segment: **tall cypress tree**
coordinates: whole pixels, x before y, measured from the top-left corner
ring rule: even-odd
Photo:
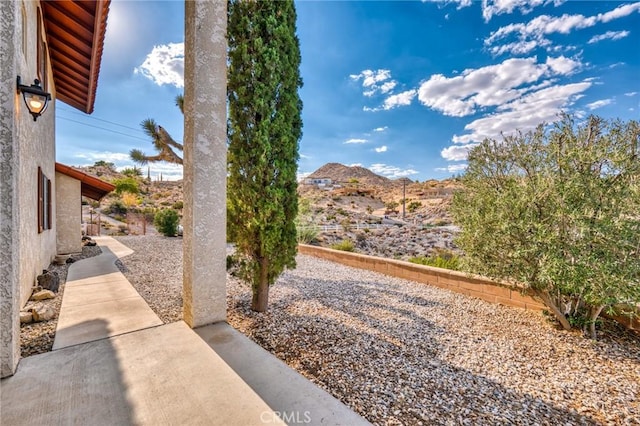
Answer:
[[[235,241],[238,255],[243,259],[242,277],[252,285],[253,293],[251,309],[262,312],[267,310],[269,287],[285,269],[295,267],[295,257],[297,249],[295,219],[297,212],[297,179],[298,143],[302,135],[301,104],[297,89],[302,86],[299,69],[301,59],[296,29],[296,13],[293,1],[253,0],[230,0],[228,10],[228,43],[229,47],[228,92],[229,109],[228,132],[229,145],[228,150],[229,171],[228,182],[228,217],[230,232]]]

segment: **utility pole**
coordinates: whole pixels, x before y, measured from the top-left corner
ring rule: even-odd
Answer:
[[[406,178],[403,178],[403,201],[402,212],[402,216],[403,222],[405,219],[405,213],[406,195]]]

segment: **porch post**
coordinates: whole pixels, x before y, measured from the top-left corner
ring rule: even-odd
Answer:
[[[184,144],[184,188],[183,249],[184,253],[183,304],[184,320],[191,328],[226,320],[226,178],[227,174],[226,155],[226,34],[227,13],[225,0],[186,0],[185,5],[185,69],[184,73],[185,89],[184,113],[185,119]]]
[[[18,245],[19,226],[16,189],[19,169],[15,119],[16,83],[16,65],[15,61],[16,49],[16,29],[19,3],[14,1],[0,1],[0,377],[7,377],[14,373],[20,358],[20,334],[19,317],[20,303],[18,270],[19,266]]]

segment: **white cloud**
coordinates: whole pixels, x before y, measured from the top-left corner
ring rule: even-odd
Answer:
[[[372,130],[375,132],[383,132],[387,130],[388,128],[388,126],[384,126],[382,127],[378,127]]]
[[[471,6],[473,0],[422,0],[423,3],[429,3],[450,4],[457,4],[457,9],[462,9],[460,8]]]
[[[179,180],[183,178],[183,166],[169,163],[154,163],[150,165],[150,173],[153,180],[157,178],[162,173],[162,180]]]
[[[604,14],[598,14],[599,21],[606,23],[612,20],[621,18],[629,15],[636,11],[640,11],[640,2],[634,2],[636,3],[631,3],[620,6],[613,10]]]
[[[353,163],[351,164],[346,165],[349,167],[362,167],[362,163]]]
[[[301,171],[297,172],[297,182],[302,182],[305,178],[311,174],[311,172],[299,172]]]
[[[542,47],[551,43],[547,41],[540,41],[534,40],[526,41],[522,40],[524,41],[519,41],[502,45],[496,46],[491,47],[489,50],[494,56],[498,56],[505,53],[509,53],[517,55],[522,54],[526,54],[539,47]]]
[[[451,164],[453,165],[449,165],[446,167],[440,167],[435,169],[435,171],[445,171],[451,173],[455,173],[463,171],[468,167],[468,164]]]
[[[82,159],[88,161],[89,163],[83,165],[92,165],[98,161],[102,161],[116,163],[127,162],[128,164],[132,162],[128,153],[116,153],[108,151],[101,152],[93,151],[88,152],[83,152],[77,154],[73,157]]]
[[[416,90],[410,90],[394,95],[388,97],[384,102],[382,107],[385,111],[399,106],[403,106],[410,105],[414,97],[416,96],[417,92]]]
[[[629,92],[625,93],[625,96],[631,97],[636,95],[640,92],[635,92],[635,91],[633,92]]]
[[[396,81],[391,79],[391,74],[390,70],[383,69],[375,70],[376,71],[367,69],[358,74],[352,74],[349,76],[352,81],[358,81],[362,80],[363,94],[368,97],[371,97],[377,94],[386,94],[392,91],[398,83]]]
[[[559,114],[574,103],[581,94],[590,87],[593,83],[584,81],[579,83],[546,87],[533,92],[513,101],[497,107],[496,112],[471,122],[465,126],[465,130],[471,132],[461,136],[455,135],[451,141],[458,144],[468,144],[480,142],[486,138],[499,139],[502,133],[508,134],[516,130],[527,131],[544,122],[553,122],[557,120]],[[458,155],[462,151],[447,148],[446,155],[453,155],[457,159],[465,159]],[[445,159],[445,150],[441,153]]]
[[[363,144],[367,142],[367,139],[353,138],[345,141],[344,144]]]
[[[313,158],[311,156],[300,153],[299,156],[302,159],[309,159]]]
[[[515,54],[522,53],[522,50],[532,46],[530,42],[535,41],[538,46],[547,46],[551,49],[551,43],[545,36],[555,33],[568,34],[574,30],[592,27],[599,23],[605,23],[631,14],[640,10],[640,2],[620,6],[607,13],[587,17],[580,14],[571,15],[567,14],[557,17],[546,15],[541,15],[526,23],[515,23],[504,26],[493,32],[483,43],[495,54],[510,53]],[[517,42],[510,41],[501,47],[495,47],[499,42],[512,36],[517,37]]]
[[[587,104],[586,107],[590,110],[594,110],[611,104],[613,100],[614,99],[602,99],[604,100],[600,100]]]
[[[168,43],[170,44],[155,46],[147,56],[144,62],[138,67],[134,69],[134,73],[141,74],[160,86],[165,84],[175,86],[179,88],[184,87],[184,43]]]
[[[572,59],[561,56],[557,58],[548,57],[546,63],[536,63],[536,58],[514,58],[508,59],[499,64],[491,65],[477,69],[467,69],[459,75],[449,78],[439,74],[431,76],[428,80],[422,83],[418,92],[418,98],[422,104],[449,116],[461,117],[473,114],[480,108],[494,106],[499,106],[519,98],[538,87],[528,86],[544,77],[570,74],[581,67],[581,63]],[[542,81],[541,86],[549,85],[549,81]]]
[[[380,92],[383,94],[385,94],[389,92],[394,89],[397,84],[397,82],[395,81],[390,81],[383,83],[380,87]]]
[[[388,149],[389,148],[385,145],[375,148],[375,152],[380,153],[386,152]]]
[[[413,175],[420,173],[413,169],[402,169],[398,167],[379,163],[369,165],[369,169],[375,173],[392,179],[396,178],[405,177]]]
[[[627,37],[631,32],[624,30],[622,31],[608,31],[603,34],[597,35],[592,37],[588,42],[590,44],[596,43],[600,41],[609,39],[612,40],[616,40],[621,39]]]
[[[511,14],[515,9],[519,9],[522,14],[526,14],[532,11],[536,7],[550,3],[550,0],[482,0],[482,13],[486,23],[494,16],[504,14]],[[565,0],[554,0],[553,2],[555,6],[562,4]]]
[[[441,155],[445,160],[452,161],[456,161],[467,160],[468,152],[474,147],[478,144],[467,144],[465,145],[455,145],[445,148],[441,151]]]

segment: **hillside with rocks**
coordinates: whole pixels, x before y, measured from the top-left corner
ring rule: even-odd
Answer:
[[[363,167],[329,163],[318,169],[299,184],[300,210],[299,224],[319,230],[313,243],[329,247],[344,240],[352,241],[357,252],[378,256],[405,259],[415,256],[428,256],[439,250],[456,250],[453,240],[455,232],[449,212],[452,193],[460,184],[453,180],[416,182],[405,178],[394,180],[378,175]],[[134,224],[126,229],[114,222],[110,226],[103,221],[103,232],[143,233],[140,227],[134,225],[145,211],[148,217],[146,227],[151,228],[153,212],[163,208],[174,208],[182,215],[183,181],[153,181],[146,178],[142,169],[142,175],[131,177],[136,181],[139,191],[135,198],[135,204],[128,206],[129,215],[117,209],[123,204],[123,196],[113,192],[100,202],[100,209],[114,218]],[[92,166],[77,168],[111,183],[130,177],[118,171],[110,163],[98,163]],[[322,181],[326,184],[310,184],[311,181]],[[406,198],[403,215],[403,192]],[[368,225],[370,229],[361,229]]]

